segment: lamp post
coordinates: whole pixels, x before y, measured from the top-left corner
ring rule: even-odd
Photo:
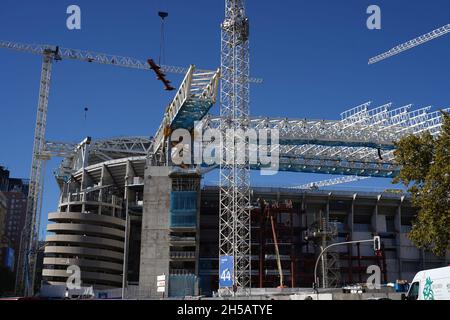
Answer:
[[[325,252],[327,250],[332,247],[340,245],[350,244],[359,243],[373,242],[374,244],[374,250],[376,251],[380,249],[380,237],[376,235],[373,239],[365,240],[360,240],[341,242],[332,244],[324,248],[319,255],[316,261],[314,271],[314,280],[313,287],[316,291],[318,294],[318,284],[319,286],[317,279],[317,269],[319,261],[322,256]],[[322,277],[324,276],[323,274]]]

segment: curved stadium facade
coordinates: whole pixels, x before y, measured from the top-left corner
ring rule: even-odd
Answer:
[[[150,138],[120,138],[79,144],[65,160],[56,175],[61,191],[57,212],[50,212],[42,275],[44,283],[64,286],[70,274],[65,271],[72,265],[80,266],[82,286],[92,286],[97,290],[120,288],[124,285],[126,296],[130,298],[159,298],[163,295],[156,289],[157,276],[167,274],[166,296],[174,297],[201,294],[210,295],[217,290],[218,282],[219,190],[217,186],[201,186],[201,172],[173,167],[152,167],[147,158]],[[380,266],[383,274],[382,282],[392,282],[398,279],[411,280],[417,270],[447,265],[449,257],[439,258],[415,248],[406,237],[416,212],[411,206],[408,195],[392,191],[376,192],[332,190],[308,190],[258,187],[251,190],[253,203],[251,233],[252,288],[276,288],[279,284],[278,270],[271,228],[266,217],[274,217],[285,284],[289,287],[311,287],[314,262],[319,252],[320,241],[305,241],[305,237],[317,231],[330,230],[333,241],[368,239],[376,235],[381,236],[383,247],[381,256],[374,253],[371,244],[341,248],[328,257],[334,264],[329,267],[329,286],[338,286],[366,281],[366,267],[375,264]]]
[[[126,210],[131,203],[124,203],[133,190],[125,187],[129,185],[130,170],[135,176],[137,171],[142,177],[145,164],[145,157],[126,157],[135,154],[143,154],[148,146],[148,140],[144,138],[136,139],[120,138],[100,141],[93,144],[87,143],[78,145],[73,153],[60,168],[57,178],[61,191],[57,212],[49,213],[42,276],[44,283],[55,285],[65,285],[68,278],[67,268],[74,265],[80,267],[82,286],[92,286],[96,289],[108,289],[122,287],[123,280],[126,221]],[[89,156],[84,152],[90,148]]]

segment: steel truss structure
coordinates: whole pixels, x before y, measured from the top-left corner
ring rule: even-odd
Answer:
[[[392,103],[370,109],[371,101],[341,113],[341,120],[276,119],[270,118],[251,118],[248,123],[248,128],[255,129],[279,129],[280,171],[305,172],[380,177],[394,177],[398,172],[399,168],[394,162],[393,152],[395,148],[394,142],[409,134],[419,134],[427,130],[433,135],[438,135],[442,122],[441,111],[430,112],[431,107],[427,107],[413,110],[411,105],[394,108]],[[203,128],[220,128],[221,117],[204,117]],[[259,164],[251,164],[252,169],[260,169]],[[449,107],[441,110],[449,112]]]
[[[145,137],[123,137],[100,140],[92,142],[89,137],[79,143],[69,143],[46,141],[44,153],[47,159],[54,157],[63,157],[64,159],[58,170],[54,172],[57,179],[66,183],[73,173],[85,167],[106,161],[124,158],[146,156],[150,151],[152,139]]]
[[[271,128],[284,128],[280,138],[280,170],[291,172],[310,172],[343,175],[348,177],[326,180],[325,183],[338,182],[345,182],[359,180],[363,177],[394,177],[400,169],[393,159],[394,142],[409,134],[419,134],[427,130],[434,135],[439,134],[442,123],[441,111],[430,112],[431,107],[412,110],[410,104],[401,117],[392,116],[390,122],[396,122],[398,126],[389,127],[378,125],[373,125],[381,116],[373,110],[385,110],[378,107],[372,110],[368,108],[370,102],[341,113],[342,119],[329,121],[300,119],[254,118],[249,120],[249,128],[266,128],[269,123]],[[85,165],[91,165],[105,161],[127,157],[140,156],[146,156],[158,142],[158,138],[136,137],[121,137],[92,142],[87,149],[89,154],[89,161]],[[41,158],[46,158],[59,156],[65,158],[59,170],[64,172],[63,168],[70,168],[71,173],[82,168],[83,155],[80,146],[86,144],[86,140],[80,143],[46,142]],[[335,123],[334,128],[347,126],[348,135],[340,135],[340,139],[329,146],[327,138],[334,134],[327,126],[322,132],[318,130],[320,123]],[[361,126],[354,123],[350,125],[350,121],[354,122],[358,121],[368,123],[365,127],[368,136],[374,139],[363,146],[351,139],[353,130],[360,130]],[[219,128],[221,119],[208,116],[203,119],[203,131],[212,128]],[[378,134],[382,135],[390,129],[393,140],[387,142],[384,146],[377,147],[380,140]],[[302,126],[309,124],[312,132],[316,132],[317,136],[313,135]],[[253,170],[260,170],[261,166],[252,163],[249,167]],[[308,142],[312,140],[316,143],[301,144],[305,140],[304,134],[308,134]],[[286,124],[290,124],[291,130],[286,129]],[[448,108],[442,111],[450,111]]]
[[[191,65],[174,98],[167,108],[162,121],[156,133],[151,153],[155,156],[162,153],[170,154],[170,148],[165,144],[169,141],[168,137],[172,131],[182,128],[189,130],[193,129],[196,122],[204,118],[216,101],[217,94],[220,75],[220,69],[213,72],[197,72],[195,66]],[[163,161],[165,164],[167,161]]]
[[[373,64],[393,56],[422,44],[429,41],[446,34],[450,32],[450,23],[421,36],[399,45],[385,52],[370,59],[369,60],[368,65]]]
[[[110,65],[127,68],[131,68],[148,71],[152,71],[147,61],[141,60],[135,58],[83,50],[64,48],[54,45],[30,44],[26,44],[8,41],[0,41],[0,48],[4,48],[41,55],[49,51],[56,53],[59,60],[65,59],[82,61]],[[175,66],[161,65],[161,71],[166,73],[179,74],[185,75],[190,68]],[[248,81],[255,84],[261,84],[264,80],[260,78],[249,78]],[[197,70],[201,73],[209,73],[215,71],[205,70]]]
[[[220,113],[221,119],[219,125],[222,135],[226,139],[226,143],[222,143],[222,160],[220,164],[220,201],[219,224],[219,256],[234,256],[233,289],[227,288],[222,288],[221,295],[228,295],[232,293],[239,295],[249,295],[251,283],[250,224],[250,167],[247,160],[244,164],[239,164],[236,160],[237,145],[232,130],[246,130],[249,116],[249,21],[246,16],[244,0],[225,0],[225,19],[221,26],[221,98]],[[248,143],[244,141],[244,148],[248,151]]]
[[[27,209],[24,228],[21,235],[20,250],[18,257],[16,281],[16,292],[21,292],[26,289],[25,295],[32,295],[33,291],[34,277],[36,266],[38,243],[40,215],[42,189],[43,181],[43,163],[41,157],[44,149],[45,141],[45,134],[47,118],[48,97],[48,93],[50,89],[53,53],[48,51],[44,51],[43,56],[40,83],[39,95],[35,128],[30,176],[29,190],[27,200]]]
[[[330,186],[335,185],[352,182],[368,179],[371,177],[360,176],[362,177],[356,176],[345,176],[343,177],[335,178],[331,179],[318,181],[293,187],[291,188],[296,189],[312,189]]]
[[[383,150],[394,150],[394,142],[409,134],[418,134],[428,129],[433,135],[439,133],[441,121],[441,111],[429,112],[431,107],[412,110],[412,104],[393,109],[392,102],[370,110],[371,101],[341,113],[341,120],[321,120],[274,118],[253,118],[249,120],[249,127],[256,130],[263,129],[279,129],[280,145],[320,145],[329,147],[372,148],[379,148]],[[214,128],[219,128],[221,118],[209,116],[204,119],[203,127]],[[442,110],[448,111],[449,107]]]

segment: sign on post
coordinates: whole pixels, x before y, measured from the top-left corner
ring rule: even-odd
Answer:
[[[157,281],[157,287],[165,287],[165,281]]]
[[[380,236],[375,236],[373,240],[374,240],[374,251],[379,251],[381,248],[381,241]]]
[[[166,276],[164,275],[159,275],[161,276],[157,276],[157,292],[165,293],[166,281]]]
[[[228,288],[233,287],[233,280],[234,260],[233,256],[220,256],[219,265],[219,287],[224,288]]]
[[[157,276],[157,281],[165,281],[166,277],[165,275],[159,275],[161,276]]]

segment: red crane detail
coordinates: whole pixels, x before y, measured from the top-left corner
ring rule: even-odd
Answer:
[[[175,88],[170,85],[171,82],[165,78],[166,76],[165,74],[160,71],[161,67],[156,64],[153,59],[148,59],[147,61],[150,67],[156,74],[158,80],[162,81],[165,87],[165,90],[170,91],[175,90]]]

